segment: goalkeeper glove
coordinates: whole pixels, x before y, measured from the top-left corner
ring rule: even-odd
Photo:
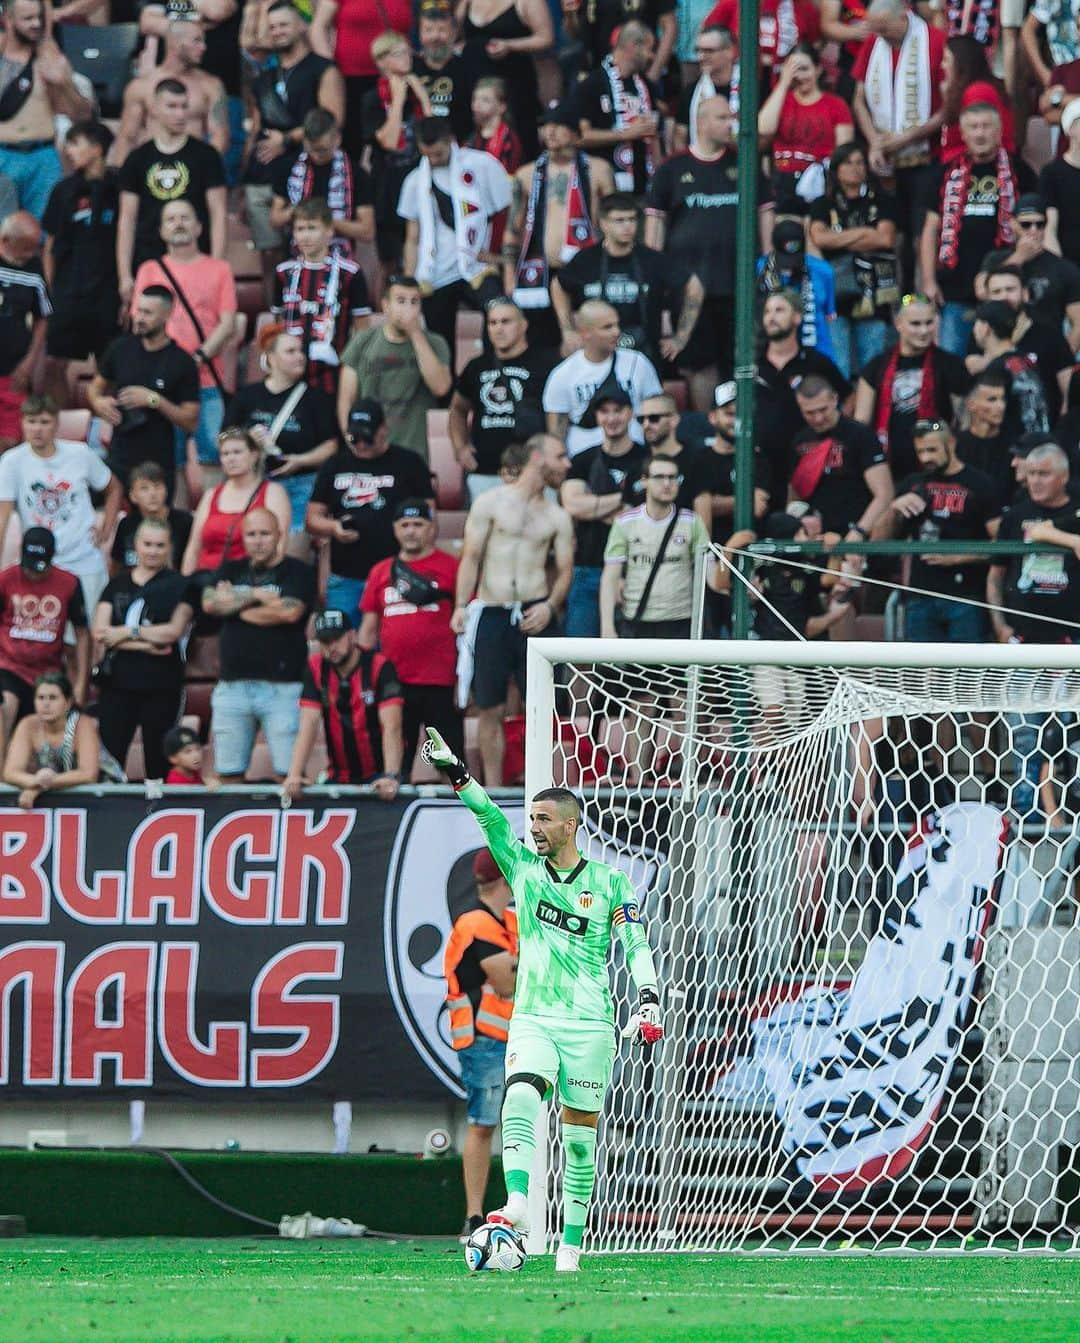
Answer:
[[[656,991],[650,988],[644,988],[639,991],[639,1003],[637,1012],[628,1022],[622,1033],[624,1039],[628,1039],[640,1046],[653,1046],[663,1037],[663,1027],[660,1020],[659,999]]]
[[[445,774],[455,788],[461,788],[470,781],[471,777],[465,765],[454,753],[446,743],[438,731],[430,727],[426,729],[428,739],[423,745],[421,753],[423,759]]]

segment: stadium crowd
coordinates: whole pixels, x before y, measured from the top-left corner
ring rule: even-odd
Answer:
[[[686,637],[694,556],[708,546],[776,539],[1038,540],[1058,549],[1019,557],[957,554],[875,562],[875,574],[905,589],[903,637],[932,641],[1070,641],[1080,616],[1080,378],[1080,44],[1077,0],[762,0],[759,34],[744,43],[733,0],[327,0],[9,1],[0,52],[0,748],[22,806],[57,788],[128,774],[194,786],[272,777],[294,798],[315,779],[373,784],[385,798],[422,768],[415,751],[424,724],[469,754],[488,786],[519,779],[526,640],[545,635]],[[758,129],[758,335],[753,532],[734,533],[736,123],[750,115]],[[859,582],[865,561],[845,556],[823,574],[761,563],[755,581],[758,637],[883,637],[881,605]],[[727,570],[710,580],[708,633],[731,632]],[[759,106],[739,97],[747,53],[760,60]]]

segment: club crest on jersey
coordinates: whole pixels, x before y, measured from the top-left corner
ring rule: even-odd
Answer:
[[[629,923],[642,924],[639,908],[635,905],[623,904],[616,907],[612,917],[612,925],[619,926]]]
[[[590,909],[594,901],[594,894],[590,891],[583,891],[577,897],[577,906],[579,910],[586,911]]]

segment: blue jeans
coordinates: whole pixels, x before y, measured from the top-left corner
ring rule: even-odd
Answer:
[[[1010,762],[1017,776],[1012,789],[1012,808],[1022,816],[1038,808],[1041,771],[1046,757],[1040,748],[1041,729],[1048,716],[1042,713],[1007,713],[1003,716],[1010,729]]]
[[[279,481],[289,498],[292,512],[291,517],[290,533],[303,533],[307,506],[310,501],[315,481],[315,472],[307,472],[298,475],[283,477]]]
[[[602,568],[575,566],[568,598],[565,628],[566,637],[597,638],[601,633],[599,597]]]
[[[328,579],[326,597],[326,609],[340,609],[346,614],[355,628],[359,627],[361,618],[360,605],[366,584],[366,580],[360,580],[331,573]]]
[[[490,1128],[498,1126],[503,1096],[506,1043],[487,1036],[477,1034],[472,1045],[460,1051],[457,1056],[460,1065],[462,1082],[466,1090],[467,1117],[469,1124]]]
[[[223,398],[216,387],[201,387],[200,392],[200,416],[194,435],[199,463],[207,465],[219,465],[217,438],[223,428],[225,408]],[[187,460],[187,443],[189,436],[179,428],[174,428],[174,436],[177,466],[183,467]]]
[[[943,597],[921,597],[908,600],[905,606],[905,638],[912,642],[949,643],[985,643],[989,637],[988,623],[983,610]]]
[[[287,775],[300,721],[299,698],[303,688],[301,683],[238,680],[217,682],[211,695],[212,727],[216,769],[224,776],[242,776],[248,769],[257,731],[261,727],[269,749],[274,770],[280,777]]]
[[[974,323],[974,307],[965,303],[946,302],[940,314],[939,344],[942,349],[963,358],[967,354]]]
[[[834,361],[845,376],[850,379],[860,372],[873,358],[884,352],[888,346],[891,333],[886,323],[876,318],[855,320],[849,317],[838,316],[831,324],[831,332]]]
[[[20,207],[40,219],[43,214],[53,187],[60,181],[63,175],[63,169],[54,145],[50,143],[24,153],[0,146],[0,173],[10,179],[17,189]]]

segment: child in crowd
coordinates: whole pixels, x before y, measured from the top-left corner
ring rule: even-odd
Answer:
[[[192,514],[184,510],[169,506],[167,499],[167,481],[163,468],[157,462],[145,462],[133,468],[129,477],[128,495],[130,507],[119,523],[110,555],[110,574],[114,577],[125,569],[131,569],[136,563],[134,543],[139,525],[145,520],[151,519],[167,522],[171,536],[172,552],[168,567],[177,570],[188,542],[192,525]]]
[[[508,97],[505,82],[499,77],[485,77],[478,80],[472,93],[471,108],[475,129],[467,141],[468,147],[488,152],[501,162],[508,174],[514,174],[521,165],[523,156],[520,139],[507,120]]]
[[[164,782],[169,785],[196,786],[214,790],[220,787],[220,778],[204,769],[204,751],[196,732],[187,727],[178,726],[168,730],[163,739],[163,751],[171,767]]]

